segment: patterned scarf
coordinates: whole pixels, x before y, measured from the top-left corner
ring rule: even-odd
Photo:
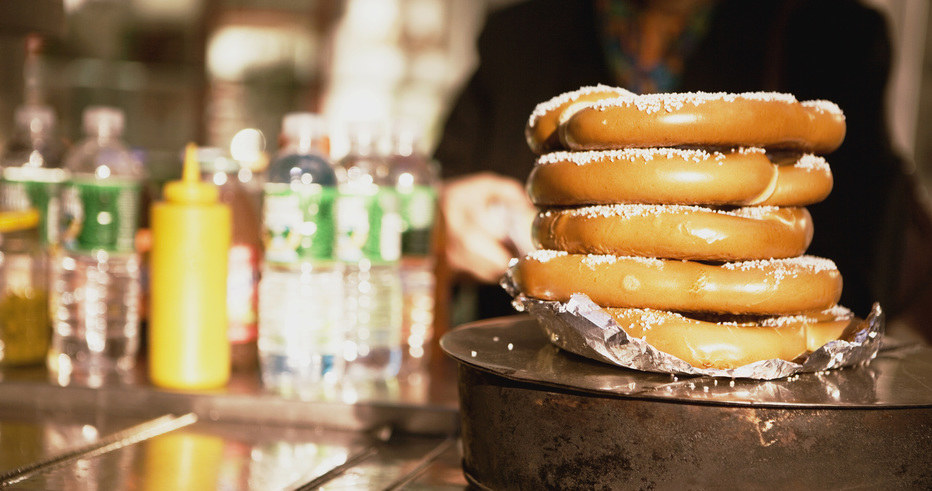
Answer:
[[[596,14],[601,21],[601,37],[606,60],[619,85],[637,93],[673,92],[677,89],[682,75],[685,59],[692,53],[707,31],[713,8],[713,3],[703,4],[689,17],[680,21],[655,17],[659,22],[647,26],[642,17],[644,9],[640,2],[629,0],[597,0],[595,4]],[[647,42],[643,32],[645,28],[657,28],[657,35],[650,38],[657,42]]]

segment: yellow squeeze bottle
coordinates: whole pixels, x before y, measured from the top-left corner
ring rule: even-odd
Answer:
[[[228,254],[231,237],[231,213],[229,207],[220,202],[217,187],[200,181],[195,144],[189,144],[186,148],[182,180],[167,183],[163,189],[164,200],[153,205],[151,211],[152,246],[151,253],[151,297],[149,333],[149,370],[152,383],[160,387],[174,389],[205,389],[222,387],[228,382],[230,375],[230,346],[228,336],[226,295]]]

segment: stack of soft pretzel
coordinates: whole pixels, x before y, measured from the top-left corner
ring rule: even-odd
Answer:
[[[566,302],[574,293],[583,293],[607,311],[630,336],[642,338],[656,348],[699,367],[728,369],[766,359],[794,360],[840,336],[854,316],[838,304],[843,279],[831,260],[804,255],[814,232],[806,205],[821,201],[831,192],[832,178],[828,164],[818,154],[830,152],[841,144],[845,131],[844,115],[835,104],[825,101],[798,102],[792,95],[773,93],[695,93],[636,95],[616,87],[585,87],[541,103],[532,113],[525,132],[530,146],[540,156],[528,180],[528,193],[540,212],[532,230],[539,249],[518,261],[513,271],[517,287],[528,297]]]

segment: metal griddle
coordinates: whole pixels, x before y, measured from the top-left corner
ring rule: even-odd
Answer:
[[[570,354],[550,344],[533,318],[522,315],[469,324],[445,335],[440,346],[458,362],[464,458],[463,465],[467,479],[478,488],[503,489],[583,488],[630,489],[693,489],[697,488],[790,489],[932,489],[932,348],[889,341],[869,366],[804,375],[773,381],[674,376],[619,368]]]

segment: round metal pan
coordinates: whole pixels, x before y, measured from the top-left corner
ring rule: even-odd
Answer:
[[[548,342],[535,320],[523,315],[469,324],[445,335],[440,346],[458,362],[465,474],[475,487],[495,489],[694,489],[698,488],[757,489],[789,488],[822,489],[932,489],[932,348],[917,346],[886,346],[869,366],[764,381],[684,377],[634,371],[603,364],[559,350]]]

